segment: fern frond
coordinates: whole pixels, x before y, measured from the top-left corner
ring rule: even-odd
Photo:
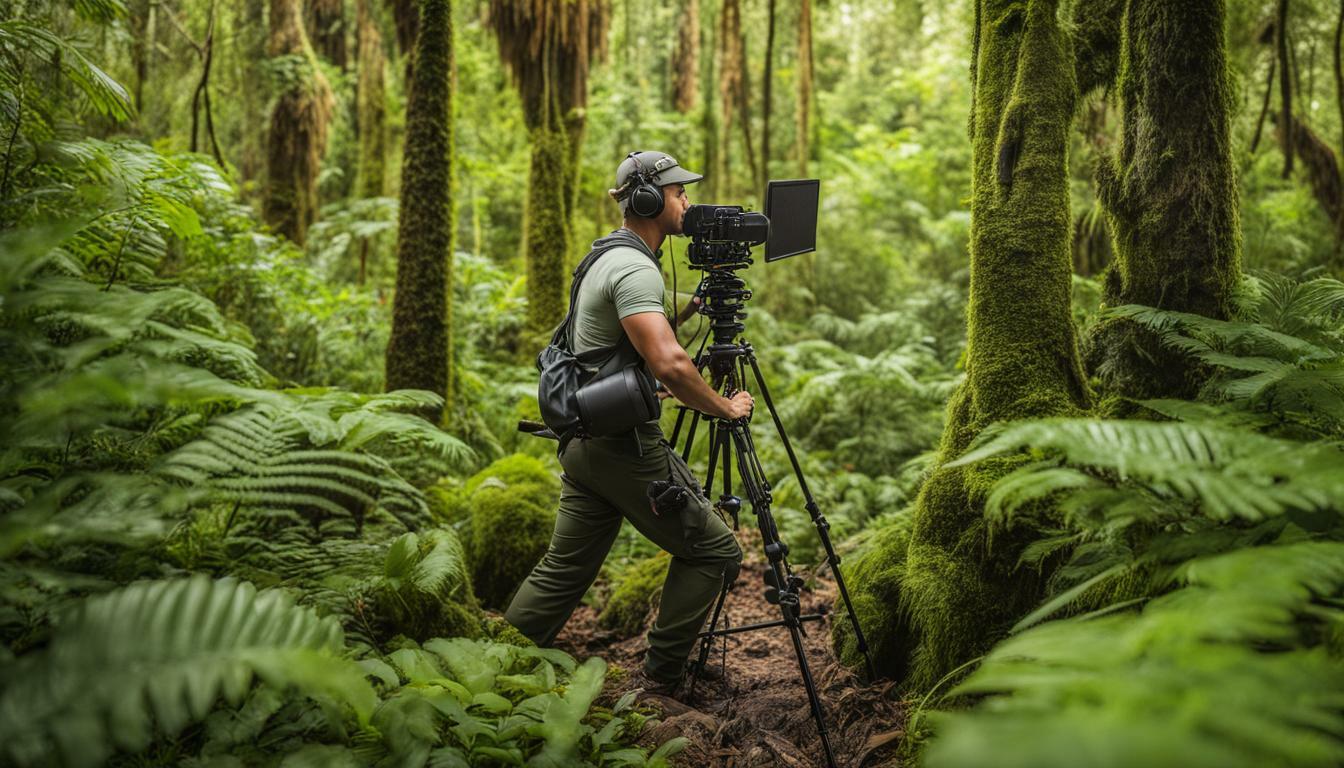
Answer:
[[[1203,513],[1218,521],[1239,518],[1252,521],[1291,510],[1340,510],[1340,500],[1344,498],[1344,454],[1335,446],[1322,443],[1301,444],[1219,426],[1187,423],[1066,419],[1049,419],[1012,424],[950,464],[955,467],[1026,448],[1062,457],[1069,464],[1142,484],[1159,495],[1198,503]],[[1014,476],[1007,490],[997,493],[1000,502],[1035,498],[1063,487],[1052,487],[1048,480],[1028,481],[1024,476],[1042,470],[1035,468]],[[1067,478],[1078,487],[1089,486],[1072,474]],[[1034,488],[1042,492],[1035,495],[1023,492]]]
[[[1242,550],[1193,562],[1180,573],[1186,587],[1152,601],[1138,614],[1058,621],[1039,626],[1000,643],[956,692],[983,697],[970,711],[942,714],[938,736],[925,755],[930,766],[1112,766],[1331,766],[1344,761],[1344,716],[1339,691],[1344,690],[1344,662],[1327,654],[1307,627],[1344,618],[1328,601],[1344,592],[1344,543],[1306,542]]]
[[[172,737],[190,723],[202,719],[220,698],[236,706],[257,677],[280,689],[293,685],[304,693],[347,705],[366,723],[376,698],[358,666],[339,657],[344,638],[336,621],[318,618],[311,610],[299,608],[281,591],[258,592],[249,583],[195,577],[183,580],[136,583],[110,593],[85,600],[58,626],[49,648],[22,657],[2,670],[6,687],[0,699],[0,741],[8,758],[21,765],[49,764],[58,757],[68,765],[100,765],[110,756],[113,746],[134,752],[147,747],[156,732]]]

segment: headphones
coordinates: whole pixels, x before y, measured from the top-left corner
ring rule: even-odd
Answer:
[[[624,187],[628,201],[627,210],[637,216],[643,218],[655,218],[664,210],[664,200],[661,187],[655,183],[654,176],[667,168],[677,165],[670,157],[664,156],[655,163],[652,174],[645,170],[638,157],[640,150],[627,154],[627,159],[633,159],[636,167],[631,173]]]

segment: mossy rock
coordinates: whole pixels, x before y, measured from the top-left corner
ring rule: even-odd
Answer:
[[[494,615],[485,615],[481,620],[481,626],[482,636],[495,642],[522,647],[534,647],[535,643],[527,637],[519,630],[502,617]]]
[[[642,629],[650,613],[657,609],[660,599],[663,585],[670,563],[670,555],[663,552],[634,564],[627,568],[615,583],[611,596],[598,618],[599,625],[604,628],[616,631],[626,636],[634,635]]]
[[[471,495],[472,513],[469,551],[476,593],[487,607],[503,610],[517,588],[545,553],[554,527],[556,494],[548,486],[533,482],[525,482],[515,485],[482,485]]]
[[[559,497],[560,481],[556,473],[547,467],[543,461],[525,454],[514,454],[497,460],[464,481],[446,477],[425,490],[433,519],[440,525],[453,527],[466,539],[470,538],[468,530],[474,510],[473,496],[484,487],[509,487],[527,484],[535,485],[545,490],[544,496],[551,501]]]
[[[521,454],[514,454],[497,460],[468,479],[463,487],[468,496],[474,494],[487,482],[493,480],[506,486],[512,486],[529,483],[538,484],[544,487],[553,495],[558,495],[560,488],[560,478],[540,460],[532,456]]]
[[[382,570],[368,594],[376,619],[372,622],[384,636],[403,635],[421,642],[433,637],[479,637],[481,613],[469,579],[468,561],[463,547],[452,530],[436,529],[417,534],[408,533],[391,542]]]
[[[900,647],[900,589],[904,576],[909,539],[909,519],[901,518],[876,532],[859,555],[847,558],[849,565],[844,572],[855,615],[867,641],[876,674],[884,678],[899,679],[905,676],[908,650]],[[842,663],[862,674],[866,671],[863,656],[858,649],[853,627],[842,605],[837,605],[832,620],[831,642],[836,654]]]

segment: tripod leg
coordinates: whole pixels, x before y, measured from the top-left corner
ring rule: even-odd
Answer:
[[[693,667],[691,681],[687,696],[688,699],[693,699],[696,685],[700,674],[707,664],[714,634],[707,634],[702,638],[697,661]],[[709,633],[713,632],[717,626],[721,612],[731,585],[725,580],[711,615],[709,627]]]
[[[821,513],[806,481],[802,469],[776,410],[754,352],[749,352],[746,356],[761,394],[786,451],[805,500],[805,506],[817,531],[827,557],[827,561],[835,577],[838,591],[843,602],[855,635],[856,646],[863,656],[869,682],[876,679],[875,670],[864,634],[858,620],[840,567],[841,559],[835,550],[829,534],[830,524]]]
[[[768,487],[756,456],[748,427],[743,423],[725,426],[722,430],[729,433],[736,449],[737,462],[743,485],[757,518],[765,550],[775,581],[776,596],[784,623],[788,628],[813,717],[816,724],[828,765],[834,768],[836,764],[825,723],[820,700],[810,669],[803,643],[799,601],[797,590],[802,581],[792,577],[786,558],[788,548],[779,537],[776,525],[770,510]]]

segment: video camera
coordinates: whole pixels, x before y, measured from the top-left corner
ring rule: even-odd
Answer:
[[[704,204],[689,206],[683,221],[683,234],[693,240],[687,251],[690,267],[697,269],[737,269],[751,264],[750,247],[766,244],[765,261],[770,262],[815,250],[819,180],[804,180],[770,181],[767,188],[765,213],[747,211],[741,206]]]

